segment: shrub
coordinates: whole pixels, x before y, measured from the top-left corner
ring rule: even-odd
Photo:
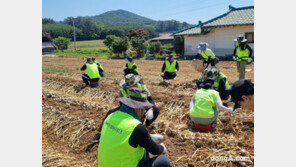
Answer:
[[[128,40],[127,37],[123,37],[123,38],[116,39],[112,44],[111,46],[112,48],[113,53],[118,54],[118,55],[124,53],[128,50],[129,46]]]
[[[133,48],[136,52],[136,58],[140,58],[144,57],[146,50],[149,44],[148,45],[148,41],[146,41],[144,37],[132,37],[131,40],[131,44]]]
[[[114,35],[107,35],[106,39],[102,42],[105,44],[110,50],[110,48],[112,45],[112,44],[115,40],[119,40],[119,37],[118,37]]]
[[[70,43],[70,39],[68,38],[63,37],[59,37],[57,38],[56,38],[53,40],[56,47],[63,52],[63,50],[69,49],[68,48],[68,47]]]

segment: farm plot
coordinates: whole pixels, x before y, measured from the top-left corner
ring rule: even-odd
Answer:
[[[56,57],[43,57],[43,68],[64,69],[72,72],[65,72],[62,70],[43,70],[42,83],[42,130],[43,166],[97,166],[97,152],[98,144],[92,144],[87,141],[96,133],[101,122],[108,110],[117,107],[119,103],[115,99],[118,95],[119,87],[118,82],[123,78],[121,74],[125,61],[121,60],[111,60],[107,59],[97,60],[103,65],[105,72],[105,76],[101,81],[99,88],[86,88],[81,90],[79,86],[82,84],[80,68],[84,63],[84,59],[73,57],[62,58]],[[156,61],[136,60],[140,74],[144,76],[144,81],[157,105],[161,110],[158,119],[147,129],[152,133],[159,133],[165,136],[164,142],[167,147],[168,151],[167,155],[171,162],[172,166],[178,167],[189,166],[253,166],[254,159],[250,158],[250,161],[212,161],[213,157],[231,156],[234,158],[238,156],[245,157],[250,157],[254,156],[254,121],[253,112],[245,111],[239,109],[237,114],[232,114],[225,112],[220,112],[219,114],[217,127],[215,131],[206,133],[199,133],[187,125],[189,118],[189,103],[196,90],[194,80],[201,76],[200,72],[195,71],[190,61],[179,61],[180,69],[175,80],[168,82],[163,82],[160,76],[160,72],[163,61]],[[235,62],[219,62],[218,67],[229,79],[230,85],[238,79],[238,75]],[[254,66],[249,64],[246,79],[254,79]]]

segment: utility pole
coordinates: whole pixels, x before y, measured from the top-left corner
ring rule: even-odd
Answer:
[[[73,24],[74,38],[74,46],[76,52],[76,36],[75,31],[74,18],[73,18],[72,22],[73,20]]]

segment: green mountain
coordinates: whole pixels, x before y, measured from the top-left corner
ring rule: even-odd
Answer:
[[[119,10],[109,11],[99,15],[89,17],[95,22],[99,22],[103,24],[103,25],[107,27],[122,26],[138,26],[136,27],[142,26],[154,28],[156,32],[172,32],[186,28],[194,26],[185,22],[181,22],[174,20],[161,21],[157,21],[150,19],[146,17],[140,16],[131,12],[123,10]]]
[[[119,9],[121,10],[109,11],[104,13],[96,16],[91,16],[90,18],[95,22],[100,22],[104,24],[106,26],[131,26],[138,25],[136,26],[143,25],[152,25],[156,24],[156,21],[153,20],[145,17],[140,16],[136,14],[132,13],[128,11],[123,10]]]

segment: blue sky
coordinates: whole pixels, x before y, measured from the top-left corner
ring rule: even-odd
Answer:
[[[183,22],[183,21],[187,22],[191,24],[197,24],[199,20],[203,21],[203,22],[222,14],[226,12],[230,4],[235,7],[252,6],[254,5],[254,0],[104,0],[106,1],[98,0],[42,0],[42,18],[51,18],[57,21],[62,21],[65,17],[90,16],[98,15],[108,11],[120,9],[126,10],[145,17],[156,20],[168,20],[172,19],[177,20]]]

